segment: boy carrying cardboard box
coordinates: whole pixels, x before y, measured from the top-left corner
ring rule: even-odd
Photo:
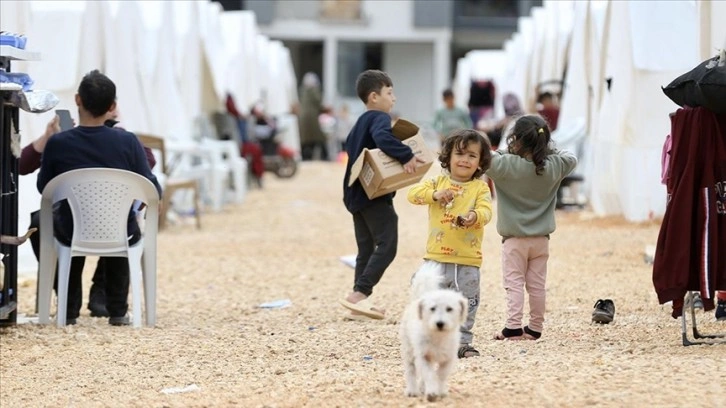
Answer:
[[[415,155],[413,149],[399,140],[392,132],[390,113],[395,103],[391,78],[384,72],[376,70],[367,70],[360,74],[356,82],[356,92],[366,106],[366,112],[358,118],[347,138],[346,149],[349,158],[343,182],[344,202],[347,209],[353,216],[354,230],[358,249],[356,260],[353,291],[339,302],[352,312],[345,317],[354,320],[384,319],[384,310],[374,306],[368,298],[385,271],[395,257],[397,249],[398,231],[397,226],[398,217],[393,206],[394,191],[370,198],[360,180],[361,173],[351,181],[353,165],[361,154],[370,154],[371,150],[376,149],[397,161],[405,174],[414,174],[417,170],[417,163],[425,163],[424,159]]]

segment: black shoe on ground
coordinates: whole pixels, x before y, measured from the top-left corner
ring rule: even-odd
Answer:
[[[128,316],[118,316],[116,317],[110,317],[109,320],[109,324],[113,326],[126,326],[130,325],[130,320]]]
[[[607,324],[613,321],[615,312],[615,308],[614,303],[611,299],[599,299],[594,306],[594,309],[592,313],[592,322],[603,324]]]
[[[88,308],[90,311],[90,316],[93,317],[108,317],[110,316],[105,304],[95,303],[97,302],[90,302],[90,300],[88,304]]]
[[[94,283],[91,287],[89,296],[88,309],[90,312],[91,317],[109,317],[110,315],[106,307],[106,299],[105,290],[98,284]]]
[[[66,318],[66,325],[76,325],[77,323],[77,318]]]
[[[721,321],[726,321],[726,301],[720,300],[717,303],[716,311],[715,312],[715,316],[716,320]]]

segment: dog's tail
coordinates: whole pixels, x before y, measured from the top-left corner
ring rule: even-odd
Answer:
[[[443,279],[443,272],[441,263],[430,261],[425,261],[424,263],[414,275],[411,282],[411,299],[417,299],[424,293],[440,289]]]

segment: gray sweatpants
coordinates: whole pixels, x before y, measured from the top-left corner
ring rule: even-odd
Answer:
[[[473,339],[472,329],[474,325],[475,319],[479,304],[480,298],[480,269],[474,266],[445,263],[429,260],[425,260],[426,264],[432,262],[440,265],[444,276],[442,286],[444,288],[455,290],[459,292],[468,299],[468,310],[466,322],[461,327],[461,344],[471,344]]]

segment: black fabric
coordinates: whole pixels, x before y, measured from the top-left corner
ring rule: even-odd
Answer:
[[[690,71],[678,77],[665,87],[661,89],[672,101],[682,107],[702,107],[717,113],[726,113],[726,61],[720,61],[717,56],[703,62]]]
[[[359,117],[347,138],[346,144],[348,159],[345,175],[343,181],[343,200],[348,211],[353,214],[376,202],[391,202],[395,192],[370,200],[359,181],[354,182],[352,186],[348,186],[352,165],[364,149],[372,149],[379,148],[389,156],[404,164],[415,157],[410,147],[404,144],[392,134],[390,115],[384,112],[373,110],[368,110]]]
[[[502,335],[506,338],[513,337],[517,337],[522,336],[524,332],[523,331],[522,329],[510,329],[505,327],[502,331]]]
[[[355,236],[358,248],[356,260],[354,284],[354,291],[370,296],[374,287],[380,280],[386,269],[395,258],[397,250],[398,230],[397,231],[398,217],[393,206],[392,202],[377,200],[373,200],[372,204],[353,214]]]
[[[482,81],[472,81],[470,87],[470,94],[468,106],[473,107],[490,106],[494,106],[495,100],[495,89],[494,85],[491,81],[486,80]]]

